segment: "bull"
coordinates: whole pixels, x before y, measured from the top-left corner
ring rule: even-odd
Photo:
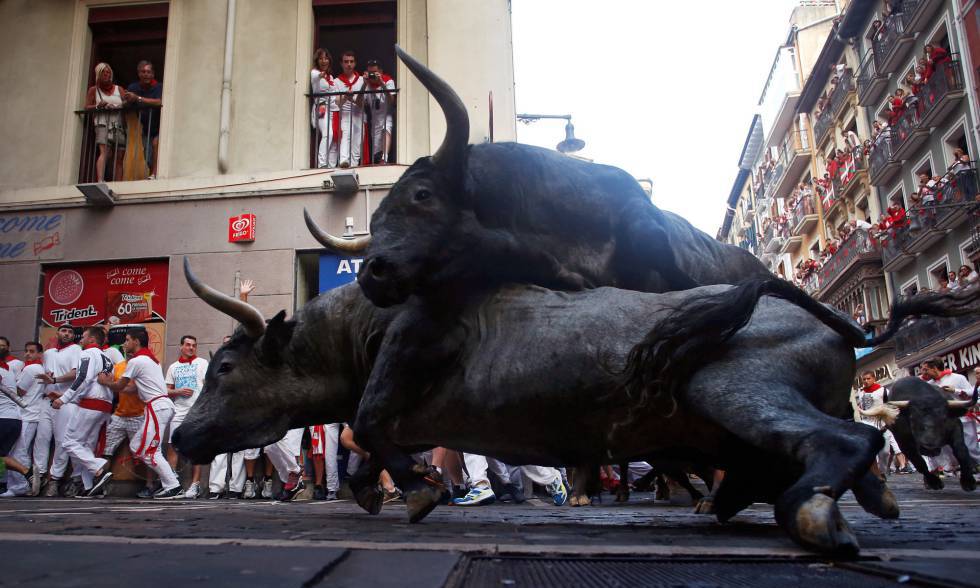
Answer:
[[[965,444],[960,418],[977,402],[980,385],[976,386],[971,400],[947,400],[939,388],[915,377],[904,377],[891,384],[885,405],[866,411],[857,410],[868,415],[882,417],[901,450],[924,478],[925,486],[931,489],[943,489],[943,480],[930,471],[922,456],[937,457],[944,446],[949,446],[960,465],[960,485],[963,490],[973,491],[977,488],[973,472],[976,465]]]
[[[714,500],[715,514],[724,522],[755,501],[775,503],[776,521],[794,540],[811,549],[846,555],[857,553],[859,543],[838,510],[835,500],[850,488],[864,508],[881,517],[897,517],[897,501],[868,467],[884,443],[878,430],[846,419],[855,345],[865,337],[851,320],[817,303],[780,279],[660,294],[601,288],[566,294],[532,286],[510,286],[470,302],[450,335],[455,360],[429,375],[430,388],[418,402],[391,420],[383,432],[403,453],[437,445],[492,456],[513,464],[570,465],[620,462],[631,458],[672,459],[721,467],[728,473]],[[353,283],[312,299],[288,321],[282,311],[267,323],[256,308],[209,288],[194,277],[185,258],[187,283],[204,301],[242,323],[229,342],[217,351],[207,373],[201,397],[173,438],[178,451],[202,464],[217,454],[267,444],[281,438],[288,429],[313,423],[347,421],[356,414],[366,385],[376,370],[380,346],[406,314],[402,308],[381,309],[371,304]],[[389,470],[405,494],[410,522],[424,517],[438,503],[439,491],[411,475],[410,467]],[[968,301],[951,294],[902,303],[892,311],[890,337],[901,319],[912,314],[957,314]]]

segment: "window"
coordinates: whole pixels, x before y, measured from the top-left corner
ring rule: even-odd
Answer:
[[[918,284],[918,277],[915,277],[901,286],[900,290],[903,296],[910,297],[908,296],[913,296],[919,292]]]
[[[81,155],[79,165],[79,182],[141,180],[155,174],[161,106],[128,103],[113,89],[108,97],[92,89],[93,103],[104,102],[124,106],[119,112],[97,112],[83,107],[78,113],[80,122],[83,126]],[[158,95],[162,90],[169,4],[164,2],[146,4],[90,8],[88,22],[92,37],[91,56],[88,67],[86,88],[93,89],[96,85],[96,67],[102,62],[111,67],[114,85],[125,88],[140,82],[137,65],[144,61],[151,63],[157,85],[147,87],[146,94]]]
[[[927,270],[929,282],[928,285],[929,288],[935,290],[939,289],[940,285],[940,279],[948,280],[949,268],[949,262],[948,255],[946,255],[936,262],[928,266]]]

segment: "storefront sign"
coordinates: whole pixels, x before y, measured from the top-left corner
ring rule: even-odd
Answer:
[[[962,373],[975,367],[980,365],[980,340],[977,340],[944,354],[937,356],[943,360],[945,369],[949,369],[955,372]],[[918,375],[920,371],[919,366],[910,366],[910,372],[914,375]]]
[[[241,215],[229,218],[228,238],[230,242],[253,242],[255,238],[256,215],[252,214],[243,214]]]
[[[321,293],[354,281],[360,268],[363,258],[355,258],[333,254],[322,253],[320,257],[319,270],[319,292]]]
[[[55,326],[71,321],[75,326],[87,326],[99,324],[139,323],[150,321],[164,321],[166,317],[168,278],[168,261],[104,263],[69,266],[45,267],[44,294],[42,309],[42,325]]]
[[[62,243],[64,239],[65,219],[64,214],[54,213],[0,215],[0,263],[10,261],[47,260],[62,258]]]

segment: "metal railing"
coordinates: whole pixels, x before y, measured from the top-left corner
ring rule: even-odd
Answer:
[[[137,104],[124,104],[121,108],[89,108],[75,111],[83,128],[78,177],[78,183],[145,180],[152,174],[159,128],[160,106]]]
[[[892,151],[893,153],[892,140],[890,135],[891,129],[881,132],[877,138],[871,149],[869,157],[869,171],[872,176],[876,176],[886,166],[892,162]]]
[[[866,53],[859,68],[857,79],[857,88],[859,99],[862,103],[871,87],[871,82],[878,77],[873,50]]]
[[[818,292],[820,288],[820,283],[819,272],[815,271],[803,278],[801,286],[806,292],[812,296]]]
[[[872,39],[872,45],[876,68],[879,72],[890,55],[897,45],[899,40],[905,33],[905,22],[903,12],[886,17]]]
[[[906,110],[894,125],[890,126],[891,138],[891,147],[897,152],[919,126],[920,120],[920,113],[922,106],[921,101],[916,100],[908,102]]]
[[[951,61],[938,64],[927,82],[923,86],[918,94],[920,111],[922,120],[929,117],[936,105],[940,103],[950,92],[956,92],[964,89],[960,64],[958,55],[954,53],[951,57]]]
[[[382,94],[398,95],[399,88],[388,90],[363,90],[351,92],[328,92],[308,94],[313,131],[310,142],[310,168],[355,167],[376,164],[394,163],[393,149],[395,144],[394,109],[389,102],[380,98]],[[338,97],[363,95],[364,99],[361,108],[353,104],[346,111],[341,107],[338,111],[335,105]]]
[[[813,194],[808,195],[800,195],[797,202],[794,207],[792,213],[792,219],[791,223],[794,228],[794,230],[806,216],[816,215]]]
[[[833,113],[828,104],[820,114],[813,126],[815,139],[818,144],[822,143],[826,134],[833,127]]]
[[[832,184],[836,195],[841,196],[845,194],[857,177],[859,172],[865,169],[864,157],[860,155],[861,148],[854,150],[837,169],[832,178]]]
[[[855,260],[864,255],[878,252],[877,244],[870,237],[867,230],[861,229],[854,229],[838,247],[837,251],[830,257],[826,261],[818,271],[820,283],[829,284],[853,264]]]
[[[838,115],[842,107],[846,102],[846,97],[853,88],[853,72],[851,68],[846,68],[839,78],[838,83],[830,97],[830,109],[834,115]]]
[[[976,318],[969,316],[948,318],[928,317],[907,322],[898,332],[894,338],[896,358],[903,358],[918,352],[927,347],[976,322]]]

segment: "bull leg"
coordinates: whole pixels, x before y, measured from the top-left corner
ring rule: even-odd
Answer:
[[[899,517],[899,508],[897,500],[883,479],[869,469],[865,474],[858,479],[852,489],[857,501],[866,512],[884,519],[894,519]]]
[[[380,460],[374,459],[363,460],[357,471],[349,478],[349,484],[358,505],[370,514],[375,515],[380,513],[383,503],[383,492],[378,484],[378,479],[383,469]]]
[[[675,472],[668,472],[667,475],[675,484],[686,491],[689,496],[689,500],[682,503],[679,501],[676,503],[672,500],[672,504],[676,504],[687,506],[691,506],[696,504],[705,496],[693,486],[685,472],[679,469]]]
[[[930,471],[928,465],[920,453],[916,450],[907,452],[906,457],[913,465],[918,472],[923,475],[923,480],[927,489],[934,490],[941,490],[945,487],[942,479]]]
[[[666,501],[670,499],[670,489],[665,476],[661,473],[657,473],[655,479],[655,494],[654,499],[657,500]]]
[[[961,422],[955,418],[950,418],[947,427],[948,444],[951,448],[954,456],[959,464],[960,468],[960,480],[961,488],[966,491],[974,491],[976,488],[976,482],[973,473],[975,464],[964,441],[964,436]]]
[[[619,464],[620,470],[620,483],[616,490],[615,497],[615,502],[628,502],[630,494],[629,477],[629,462],[624,462]]]

